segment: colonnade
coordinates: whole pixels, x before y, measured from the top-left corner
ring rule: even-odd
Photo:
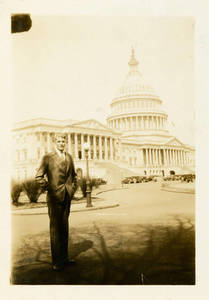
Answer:
[[[114,113],[118,113],[127,112],[127,109],[133,111],[137,109],[138,110],[139,108],[144,110],[155,109],[159,109],[161,106],[161,101],[158,99],[143,99],[131,100],[129,99],[125,101],[117,102],[113,103],[111,107],[111,111]],[[145,95],[144,97],[146,97]]]
[[[67,137],[67,151],[72,154],[73,158],[77,160],[80,160],[85,158],[84,142],[88,142],[90,146],[88,153],[88,158],[91,160],[95,159],[102,160],[115,160],[115,143],[116,139],[112,136],[100,135],[80,133],[73,133],[66,133]],[[41,149],[40,156],[44,154],[53,150],[53,142],[55,134],[54,132],[39,132],[36,136],[41,135],[37,138],[40,142],[40,147],[37,149]]]
[[[145,148],[147,149],[143,149],[144,155],[144,162],[146,166],[163,166],[161,165],[168,166],[173,166],[177,165],[181,166],[185,165],[189,165],[189,159],[187,151],[176,149],[171,149],[167,148],[163,149],[151,148]]]
[[[158,116],[154,115],[156,116],[137,116],[123,117],[119,117],[108,121],[108,124],[110,128],[128,130],[132,129],[143,130],[156,130],[160,129],[161,130],[166,129],[166,117]]]

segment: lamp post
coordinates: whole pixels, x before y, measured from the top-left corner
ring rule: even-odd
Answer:
[[[86,160],[86,195],[87,203],[86,207],[91,207],[93,206],[91,202],[91,191],[90,184],[89,171],[88,154],[90,147],[89,143],[84,143],[85,156]]]

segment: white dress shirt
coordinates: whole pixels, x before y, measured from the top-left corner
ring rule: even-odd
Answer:
[[[65,159],[66,157],[64,150],[62,153],[59,149],[55,148],[56,151],[59,157]]]

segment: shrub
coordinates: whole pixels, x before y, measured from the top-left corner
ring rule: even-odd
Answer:
[[[106,183],[105,181],[100,178],[99,179],[97,178],[90,178],[90,188],[91,192],[94,186],[96,188],[99,187],[99,185],[104,184],[104,182]],[[84,177],[79,180],[78,179],[78,184],[81,188],[81,190],[84,198],[85,196],[86,198],[86,190],[87,186],[86,181],[86,177]]]
[[[18,202],[19,197],[23,189],[22,185],[21,183],[14,180],[12,180],[11,183],[11,194],[12,204],[16,205]]]
[[[44,191],[45,190],[41,189],[37,182],[36,183],[35,179],[27,179],[29,180],[25,180],[22,184],[23,188],[23,190],[26,194],[28,197],[30,202],[33,203],[37,203],[39,197]]]

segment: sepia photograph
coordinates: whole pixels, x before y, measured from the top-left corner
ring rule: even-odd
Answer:
[[[195,164],[195,71],[195,21],[194,17],[143,16],[43,15],[11,14],[12,126],[11,219],[11,260],[10,285],[192,285],[196,285],[195,198],[196,169]]]

